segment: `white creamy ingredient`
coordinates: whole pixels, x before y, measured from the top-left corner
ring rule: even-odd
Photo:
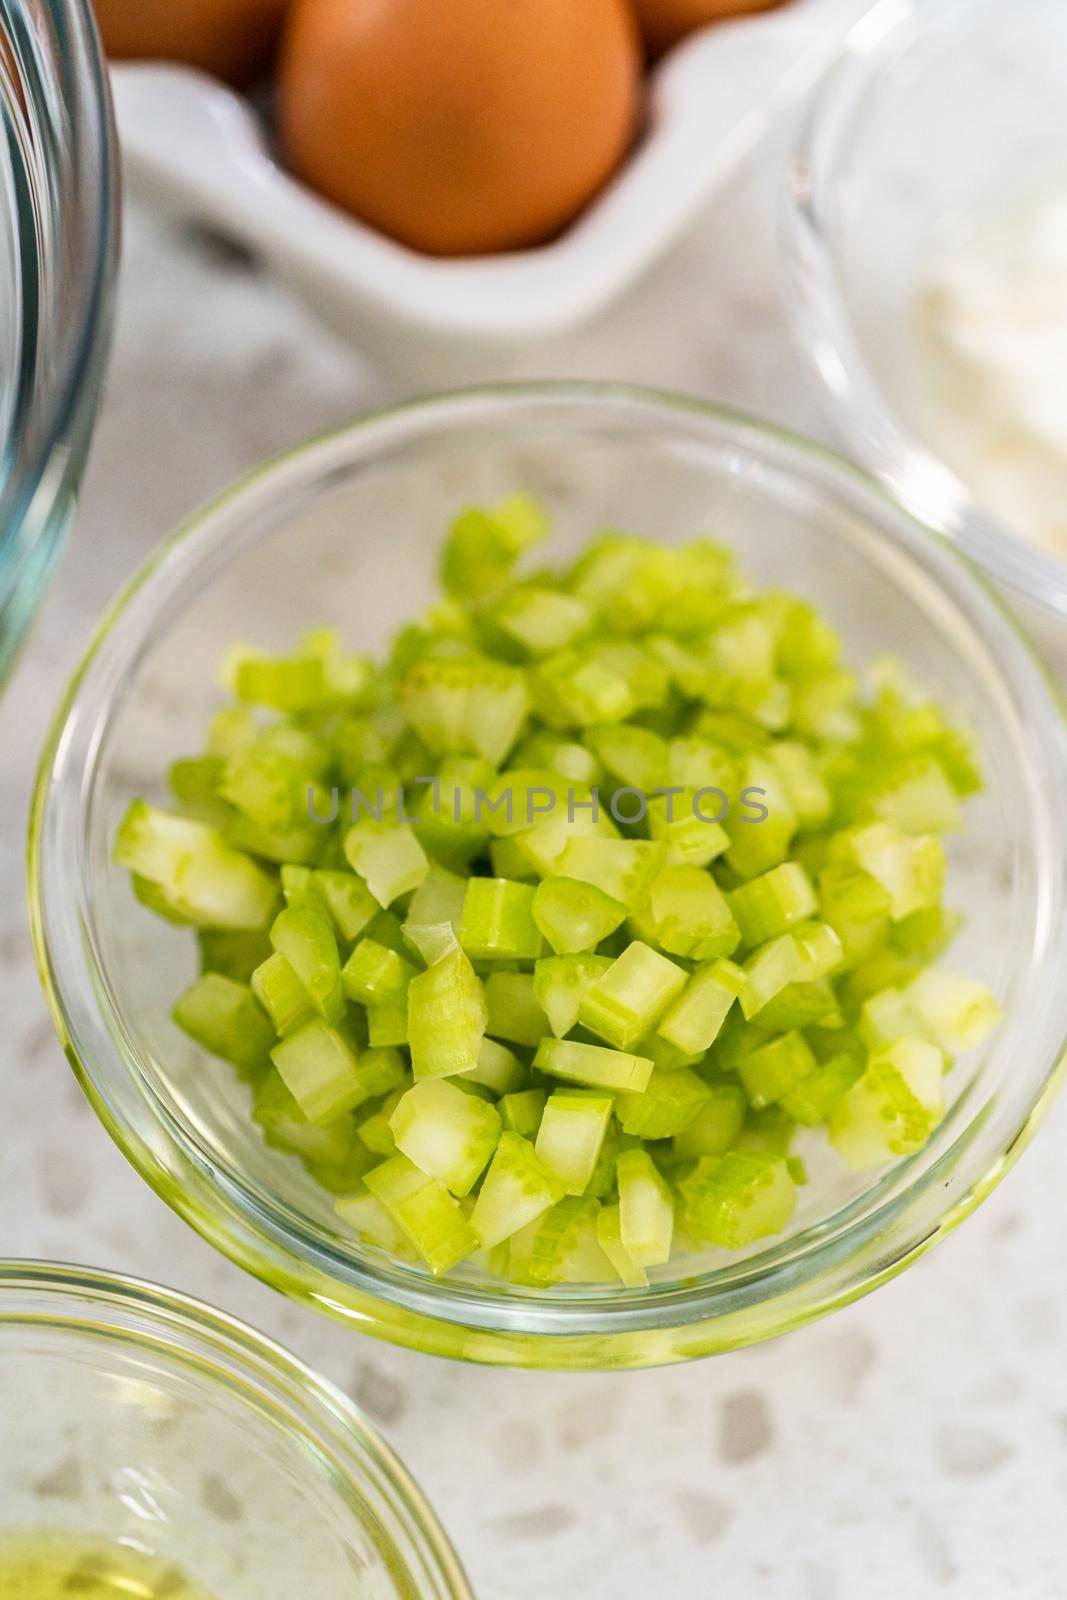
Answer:
[[[992,513],[998,515],[1015,534],[1062,556],[1067,556],[1067,194],[1052,194],[978,234],[939,265],[921,298],[920,315],[926,352],[932,366],[933,441]]]

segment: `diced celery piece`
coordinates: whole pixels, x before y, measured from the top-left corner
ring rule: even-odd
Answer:
[[[536,997],[533,975],[524,973],[494,972],[486,979],[484,990],[488,1013],[487,1033],[494,1039],[532,1047],[537,1046],[544,1036],[549,1023]]]
[[[538,928],[556,954],[563,955],[591,951],[621,925],[627,914],[627,907],[589,883],[562,877],[552,877],[544,879],[534,892],[532,914]]]
[[[651,838],[666,845],[669,863],[703,867],[724,854],[730,846],[730,837],[714,816],[714,806],[703,806],[698,791],[685,790],[680,796],[674,793],[652,797],[648,806],[648,822]]]
[[[405,1093],[389,1120],[398,1149],[426,1174],[438,1178],[457,1197],[468,1195],[492,1156],[501,1135],[501,1117],[494,1107],[441,1079],[432,1079],[416,1084]]]
[[[321,707],[330,698],[325,664],[321,660],[310,657],[275,658],[247,646],[236,646],[231,651],[224,668],[223,679],[239,699],[247,703],[263,705],[282,712],[296,713]]]
[[[498,1106],[505,1130],[516,1133],[527,1139],[534,1139],[539,1129],[547,1099],[544,1090],[527,1090],[505,1094],[501,1099]]]
[[[591,954],[542,957],[536,962],[534,976],[534,992],[537,1001],[555,1036],[561,1038],[577,1024],[582,999],[586,992],[610,970],[613,961],[610,957]],[[545,1030],[542,1024],[536,1043],[540,1042]]]
[[[485,657],[472,655],[459,658],[424,660],[412,668],[401,687],[401,698],[410,724],[433,753],[478,755],[497,766],[503,762],[517,739],[525,722],[529,701],[523,672]]]
[[[378,826],[372,822],[363,821],[354,825],[345,835],[344,848],[347,861],[365,882],[370,892],[381,907],[387,908],[403,895],[417,888],[428,874],[429,862],[413,831],[407,826]]]
[[[207,757],[223,760],[251,744],[257,736],[257,724],[254,714],[247,706],[235,705],[225,707],[214,714],[209,725],[206,745]]]
[[[872,1050],[911,1035],[924,1033],[923,1025],[904,988],[891,987],[877,992],[863,1002],[860,1017],[860,1032],[865,1042]]]
[[[484,1179],[469,1222],[484,1247],[490,1248],[513,1235],[539,1217],[564,1196],[558,1179],[543,1166],[532,1144],[515,1133],[505,1132],[502,1136]]]
[[[980,982],[936,968],[928,968],[912,981],[904,992],[906,1001],[920,1019],[922,1036],[929,1038],[946,1055],[952,1057],[979,1046],[1003,1019],[1003,1008],[989,989]]]
[[[732,1006],[744,988],[746,979],[743,971],[731,962],[720,960],[700,969],[689,978],[685,988],[658,1024],[658,1033],[669,1043],[685,1053],[700,1054],[708,1050],[718,1035]]]
[[[784,1034],[748,1054],[739,1065],[738,1074],[753,1107],[760,1109],[776,1102],[800,1084],[818,1065],[802,1034],[794,1031]]]
[[[627,1050],[649,1033],[686,985],[687,973],[673,962],[640,941],[634,941],[602,977],[582,995],[578,1019],[595,1034],[620,1050]]]
[[[611,724],[605,727],[589,729],[585,736],[586,742],[609,772],[623,784],[648,794],[666,785],[668,772],[668,746],[664,739],[650,730],[630,724]]]
[[[505,594],[493,605],[489,614],[492,624],[525,654],[535,658],[564,648],[589,630],[592,620],[590,609],[581,598],[550,589],[528,585]]]
[[[369,1040],[372,1047],[388,1047],[408,1045],[408,1011],[405,999],[367,1007],[367,1016]]]
[[[740,804],[732,805],[723,823],[730,840],[730,848],[726,858],[732,869],[745,879],[758,876],[787,860],[797,826],[797,818],[785,786],[776,767],[764,756],[753,753],[744,756],[741,764],[739,798]]]
[[[601,1281],[614,1281],[615,1271],[599,1245],[596,1229],[600,1207],[593,1198],[572,1196],[560,1201],[539,1219],[531,1245],[528,1269],[532,1283],[548,1286],[558,1282],[587,1283]]]
[[[172,793],[185,810],[207,822],[217,822],[225,813],[225,805],[220,803],[219,788],[226,763],[218,757],[206,757],[175,761],[169,770],[168,780]]]
[[[481,757],[455,756],[442,761],[432,782],[426,784],[416,806],[415,833],[425,850],[439,862],[451,868],[463,868],[484,851],[490,830],[487,819],[483,817],[482,797],[496,780],[495,767]],[[413,913],[413,920],[440,920],[427,915],[423,907]],[[426,762],[416,778],[424,781]],[[451,918],[452,908],[446,914]]]
[[[288,908],[309,907],[325,915],[329,913],[324,899],[317,889],[314,870],[307,866],[284,864],[280,872],[280,880],[283,897]]]
[[[853,1053],[844,1051],[820,1064],[791,1090],[781,1096],[779,1104],[789,1117],[803,1126],[817,1126],[827,1121],[836,1105],[862,1076],[865,1070],[865,1059]]]
[[[341,978],[345,994],[351,999],[368,1006],[399,1002],[406,995],[408,986],[416,971],[415,967],[394,951],[369,938],[363,938],[356,945],[341,971]]]
[[[728,896],[730,907],[747,946],[759,946],[787,932],[816,913],[817,903],[815,891],[803,867],[794,862],[787,862],[744,884]]]
[[[641,1148],[624,1151],[617,1159],[617,1173],[620,1213],[620,1232],[622,1247],[634,1264],[643,1268],[665,1264],[670,1258],[674,1226],[674,1207],[669,1188],[646,1151]]]
[[[889,942],[893,949],[905,955],[927,962],[936,961],[944,952],[960,930],[963,920],[960,914],[940,905],[924,908],[897,922],[888,929]]]
[[[276,953],[282,955],[296,974],[317,1013],[328,1023],[335,1024],[343,1018],[345,1007],[344,991],[341,981],[339,953],[332,927],[325,914],[307,906],[283,910],[272,925],[270,939]]]
[[[464,951],[456,946],[447,951],[424,972],[415,975],[408,988],[408,1041],[416,1080],[473,1072],[477,1068],[487,1022],[486,994]]]
[[[397,1153],[396,1143],[388,1117],[381,1109],[363,1118],[358,1124],[358,1136],[362,1144],[373,1154],[383,1159],[391,1157]]]
[[[612,1113],[612,1096],[589,1091],[556,1089],[548,1098],[537,1134],[535,1149],[542,1164],[558,1178],[569,1196],[584,1194],[596,1165]]]
[[[277,1034],[284,1036],[311,1019],[315,1013],[309,994],[292,966],[282,954],[274,953],[253,972],[250,982],[252,992],[269,1017]]]
[[[707,1097],[699,1107],[695,1117],[673,1138],[673,1147],[676,1154],[686,1159],[722,1155],[734,1145],[743,1128],[747,1107],[747,1097],[741,1088],[734,1084],[717,1082],[707,1085]]]
[[[536,960],[543,947],[542,936],[533,915],[534,890],[532,886],[503,879],[473,877],[468,883],[458,937],[463,948],[473,959]]]
[[[377,1198],[370,1192],[338,1200],[335,1207],[336,1213],[345,1224],[354,1229],[360,1238],[400,1259],[417,1260],[418,1256],[407,1235]]]
[[[249,987],[216,973],[206,973],[195,981],[176,1002],[172,1014],[179,1027],[211,1054],[229,1062],[245,1075],[254,1075],[268,1060],[275,1036],[271,1023]]]
[[[200,929],[197,934],[201,972],[216,972],[239,983],[248,983],[253,973],[272,953],[268,935],[263,930],[235,931]]]
[[[506,582],[517,559],[523,552],[546,537],[550,527],[548,515],[536,501],[526,495],[514,495],[494,509],[473,507],[463,512],[453,521],[441,558],[441,576],[447,592],[462,599],[477,599],[489,594]]]
[[[231,849],[259,857],[276,864],[287,863],[314,865],[318,863],[329,838],[327,828],[309,821],[285,830],[275,831],[266,830],[241,813],[233,812],[227,820],[224,829],[224,842]]]
[[[647,942],[672,955],[702,961],[732,954],[740,942],[740,933],[725,897],[709,873],[697,867],[674,864],[663,868],[650,885],[646,899],[631,919],[632,928]]]
[[[744,964],[745,983],[740,996],[741,1008],[747,1020],[753,1017],[789,984],[805,980],[805,965],[793,935],[785,934],[760,947]]]
[[[601,1249],[611,1264],[619,1279],[626,1288],[646,1288],[648,1283],[647,1273],[631,1259],[622,1244],[620,1205],[602,1206],[596,1220],[597,1239]]]
[[[404,937],[413,942],[416,949],[420,948],[418,936],[412,937],[412,930],[421,927],[430,927],[448,924],[457,935],[469,880],[435,865],[431,867],[427,875],[412,897],[404,926]]]
[[[338,1031],[316,1017],[281,1040],[271,1053],[272,1060],[284,1082],[303,1112],[311,1122],[324,1126],[378,1092],[368,1085],[355,1054]]]
[[[943,1114],[942,1082],[944,1061],[938,1048],[919,1038],[903,1038],[873,1053],[860,1080],[839,1100],[830,1114],[829,1131],[832,1144],[848,1166],[858,1170],[877,1167],[922,1148]]]
[[[367,1172],[364,1179],[367,1188],[391,1216],[434,1275],[445,1273],[479,1248],[479,1240],[459,1205],[440,1181],[423,1173],[402,1154]]]
[[[944,888],[945,856],[939,838],[929,835],[911,836],[903,834],[889,823],[880,822],[848,831],[836,841],[835,850],[856,864],[882,885],[890,897],[889,915],[893,921],[898,921],[938,901]]]
[[[940,762],[933,756],[921,756],[912,760],[877,789],[869,807],[875,816],[894,825],[907,835],[942,834],[958,830],[961,825],[962,813],[959,799]]]
[[[665,846],[648,841],[623,840],[586,836],[575,836],[570,838],[555,864],[555,874],[591,884],[613,899],[633,910],[640,904],[652,880],[665,864]]]
[[[864,871],[848,867],[829,865],[819,874],[818,887],[821,916],[837,933],[849,962],[861,961],[874,952],[884,940],[890,906],[890,895],[880,882]]]
[[[785,1032],[791,1029],[805,1029],[816,1024],[829,1026],[842,1015],[839,1002],[831,980],[822,978],[814,981],[798,981],[787,985],[761,1009],[756,1020],[760,1028],[767,1033]]]
[[[768,754],[797,819],[799,832],[823,828],[831,815],[833,803],[831,791],[815,754],[805,744],[789,741],[780,741],[770,747]]]
[[[325,903],[339,936],[347,942],[353,941],[362,933],[378,912],[378,904],[363,881],[353,873],[329,870],[317,870],[314,875],[315,884]]]
[[[256,1085],[252,1112],[268,1146],[298,1157],[312,1176],[332,1193],[351,1192],[373,1162],[359,1143],[354,1116],[342,1116],[326,1127],[318,1126],[307,1119],[277,1072],[269,1071]]]
[[[636,709],[637,704],[631,684],[623,671],[576,649],[572,648],[559,651],[541,659],[531,670],[529,677],[530,694],[534,710],[550,726],[565,728],[586,728],[602,723],[621,722]]]
[[[683,1199],[685,1230],[693,1237],[729,1250],[741,1249],[763,1237],[783,1231],[795,1210],[796,1189],[784,1157],[763,1150],[734,1150],[720,1157],[700,1157],[693,1173],[678,1185]]]
[[[616,1100],[617,1117],[625,1133],[648,1140],[667,1139],[680,1133],[692,1123],[710,1097],[710,1087],[688,1067],[673,1070],[654,1070],[644,1091],[621,1093]]]
[[[306,820],[307,792],[308,784],[298,765],[287,755],[256,744],[231,757],[224,765],[218,789],[219,795],[258,827],[268,832],[281,833]]]
[[[653,1070],[653,1064],[650,1059],[577,1041],[544,1038],[539,1045],[534,1063],[535,1067],[549,1075],[591,1087],[622,1091],[641,1091],[646,1088]]]
[[[482,1040],[476,1067],[463,1075],[464,1084],[479,1084],[502,1096],[518,1089],[526,1079],[526,1071],[521,1061],[512,1051],[492,1038],[487,1037]]]
[[[248,857],[228,847],[216,830],[202,823],[163,812],[140,800],[132,803],[117,833],[114,854],[116,863],[158,887],[175,914],[199,926],[235,930],[253,930],[267,927],[278,904],[276,880]]]

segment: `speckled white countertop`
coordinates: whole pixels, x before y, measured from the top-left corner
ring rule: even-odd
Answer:
[[[117,345],[76,537],[19,671],[0,708],[0,1016],[3,1020],[0,1253],[65,1258],[157,1278],[238,1313],[283,1341],[350,1392],[388,1435],[424,1486],[464,1559],[481,1600],[881,1600],[1062,1600],[1067,1593],[1067,1170],[1065,1101],[1020,1166],[962,1232],[896,1282],[831,1320],[762,1348],[684,1368],[622,1376],[561,1376],[468,1369],[368,1342],[290,1305],[233,1268],[175,1218],[124,1163],[83,1102],[51,1031],[32,966],[22,900],[23,821],[42,727],[102,605],[163,531],[210,493],[275,449],[388,397],[388,383],[313,325],[282,289],[212,241],[170,228],[137,203],[129,216]],[[528,364],[539,375],[618,376],[684,388],[822,432],[783,329],[773,275],[773,192],[782,154],[772,150],[720,201],[682,248],[609,321]]]

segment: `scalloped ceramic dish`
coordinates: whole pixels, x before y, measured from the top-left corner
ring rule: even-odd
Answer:
[[[264,256],[330,325],[375,355],[426,380],[473,373],[489,364],[499,376],[511,352],[580,325],[616,299],[669,247],[785,109],[806,93],[871,0],[794,0],[779,10],[708,28],[671,53],[652,75],[649,133],[614,182],[561,238],[537,250],[477,259],[441,260],[417,254],[353,219],[299,184],[278,163],[262,120],[248,101],[211,79],[181,67],[123,64],[112,72],[117,114],[128,172],[176,209],[212,225]]]

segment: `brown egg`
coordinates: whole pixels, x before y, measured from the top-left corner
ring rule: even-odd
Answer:
[[[114,59],[153,59],[181,61],[237,84],[247,84],[268,66],[289,0],[95,0],[95,8],[107,54]]]
[[[636,0],[636,6],[649,48],[655,55],[668,48],[689,33],[714,21],[770,9],[784,0]]]
[[[537,244],[559,231],[594,196],[622,160],[634,135],[640,96],[640,43],[630,0],[295,0],[286,25],[280,67],[280,123],[285,151],[296,174],[333,201],[418,251],[444,255],[478,254]]]

